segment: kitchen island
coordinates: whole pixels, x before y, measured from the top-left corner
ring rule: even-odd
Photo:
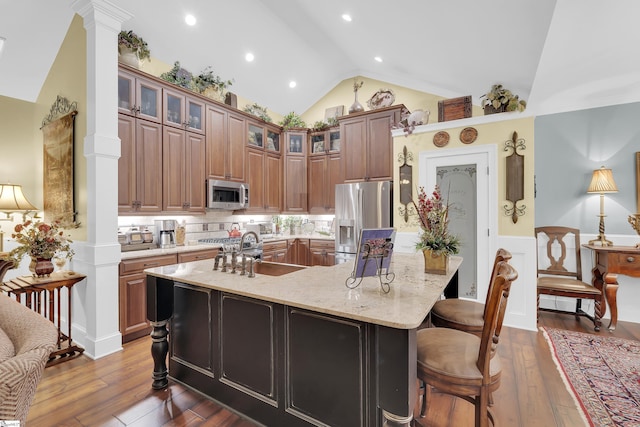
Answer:
[[[152,324],[153,388],[165,388],[170,378],[190,386],[252,419],[269,426],[357,426],[410,425],[417,392],[416,381],[416,331],[448,284],[456,287],[455,274],[463,259],[451,256],[448,275],[424,274],[422,254],[394,253],[391,265],[395,278],[388,293],[384,293],[376,276],[366,278],[353,290],[344,285],[353,268],[352,262],[323,268],[291,266],[291,272],[277,276],[262,273],[259,264],[254,278],[213,270],[214,260],[206,260],[147,269],[147,315]]]

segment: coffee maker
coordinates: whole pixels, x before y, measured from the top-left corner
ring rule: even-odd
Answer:
[[[177,221],[175,220],[155,220],[155,225],[156,241],[161,249],[172,248],[176,246],[176,238],[175,233]]]

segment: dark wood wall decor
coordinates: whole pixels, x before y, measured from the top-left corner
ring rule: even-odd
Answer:
[[[517,206],[517,202],[524,199],[524,156],[517,152],[518,149],[524,150],[526,148],[524,139],[518,139],[517,132],[513,131],[512,139],[505,142],[505,151],[512,149],[513,151],[511,155],[507,156],[506,161],[506,198],[511,204],[504,205],[505,214],[511,216],[513,223],[517,223],[518,217],[524,215],[526,207],[525,205]]]
[[[74,121],[77,111],[77,102],[69,102],[66,98],[58,96],[51,108],[49,115],[43,119],[41,130],[43,134],[43,185],[44,219],[48,222],[59,221],[64,228],[77,227],[74,200]]]
[[[403,146],[403,152],[398,154],[398,161],[403,163],[399,168],[399,179],[400,199],[400,203],[404,205],[398,207],[399,212],[403,217],[406,224],[409,220],[409,215],[413,215],[414,211],[413,207],[408,205],[412,204],[413,199],[412,190],[413,186],[412,179],[412,166],[408,164],[408,161],[413,160],[412,153],[407,151],[407,147]]]
[[[440,122],[472,117],[472,103],[471,105],[472,97],[470,96],[466,96],[462,97],[438,101],[438,121]]]

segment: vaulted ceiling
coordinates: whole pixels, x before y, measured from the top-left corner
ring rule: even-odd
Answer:
[[[171,0],[109,0],[115,5],[132,14],[133,18],[123,24],[123,29],[131,29],[147,41],[153,57],[170,64],[178,60],[184,68],[196,73],[209,66],[224,79],[234,79],[233,91],[283,115],[291,111],[302,113],[342,80],[359,75],[446,97],[473,95],[475,104],[493,83],[501,83],[528,101],[528,112],[538,115],[640,101],[640,25],[640,2],[629,0],[606,2],[595,0],[395,0],[237,0],[233,1]],[[36,99],[74,15],[70,0],[0,0],[0,36],[6,39],[0,55],[0,95],[32,102]],[[183,21],[188,12],[197,18],[196,26],[189,27]],[[256,56],[250,64],[244,58],[248,51]],[[353,16],[351,23],[341,19],[344,12]],[[288,88],[291,80],[298,82],[295,88]]]

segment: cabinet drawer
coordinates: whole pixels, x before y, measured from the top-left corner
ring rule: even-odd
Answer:
[[[170,255],[164,255],[132,259],[121,261],[120,266],[120,275],[130,274],[142,272],[144,269],[174,264],[177,264],[177,257],[174,253]]]
[[[632,277],[637,277],[637,275],[640,270],[640,255],[624,254],[609,254],[609,264],[610,262],[609,271],[615,271],[620,274],[634,276]]]
[[[335,241],[333,240],[321,240],[311,239],[310,238],[309,243],[310,248],[315,249],[328,249],[333,250],[335,247]]]
[[[263,252],[275,251],[280,250],[287,250],[288,245],[287,240],[281,240],[283,241],[268,242],[264,242],[263,245]]]
[[[201,250],[183,253],[178,253],[178,263],[181,263],[201,260],[214,258],[218,253],[218,249],[209,249],[205,250]]]

